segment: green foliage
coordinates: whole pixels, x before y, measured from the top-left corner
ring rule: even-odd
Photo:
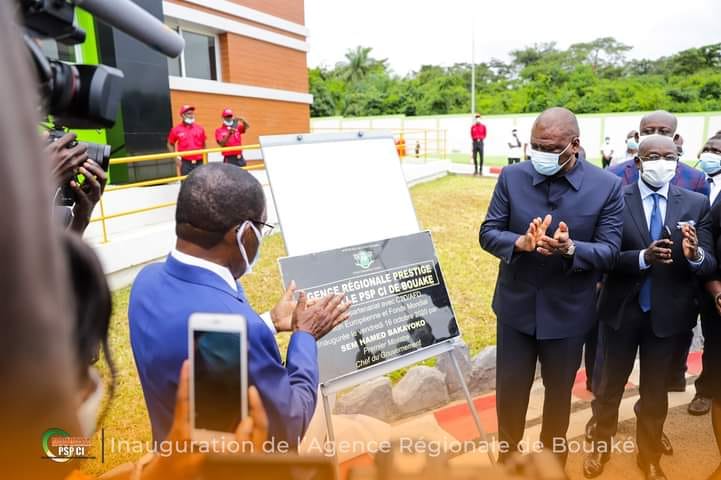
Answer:
[[[522,113],[538,112],[552,106],[565,106],[578,113],[620,112],[665,109],[677,112],[721,111],[721,43],[682,51],[656,60],[627,60],[624,55],[632,48],[608,36],[589,42],[573,44],[566,50],[559,50],[555,43],[541,43],[510,52],[510,62],[506,63],[496,59],[476,65],[475,71],[477,111],[487,114]],[[425,65],[405,76],[399,76],[390,71],[386,60],[373,59],[371,48],[359,46],[347,52],[344,61],[331,68],[320,67],[309,70],[310,90],[314,97],[311,113],[313,117],[338,115],[351,116],[382,115],[386,114],[425,115],[469,112],[470,106],[471,64],[458,63],[448,67]]]

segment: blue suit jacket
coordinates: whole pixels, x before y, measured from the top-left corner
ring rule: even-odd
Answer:
[[[699,193],[708,196],[709,194],[709,187],[704,173],[679,161],[677,166],[676,173],[670,183],[679,187]],[[638,168],[636,166],[634,160],[629,160],[610,167],[609,166],[608,171],[622,178],[624,185],[632,185],[637,183],[639,176]]]
[[[237,293],[216,274],[205,269],[185,264],[169,256],[164,263],[152,264],[143,269],[134,282],[130,297],[129,312],[130,339],[152,426],[153,436],[156,441],[164,440],[172,424],[179,374],[183,361],[188,358],[188,318],[194,312],[233,314],[241,314],[246,318],[248,335],[248,381],[258,389],[269,419],[269,436],[277,441],[287,441],[294,448],[305,431],[316,407],[318,380],[317,348],[315,339],[309,333],[297,332],[291,336],[285,367],[282,363],[276,340],[268,327],[249,305],[241,287]]]
[[[620,178],[579,159],[573,169],[564,176],[553,179],[538,174],[529,161],[502,168],[486,217],[480,229],[480,243],[483,248],[501,259],[493,302],[493,307],[499,321],[529,335],[534,335],[540,339],[556,339],[585,335],[595,321],[595,300],[596,284],[603,272],[612,268],[618,256],[621,240],[624,202]],[[548,230],[551,236],[561,220],[568,224],[570,236],[576,245],[575,255],[570,260],[560,256],[546,257],[537,253],[514,252],[516,239],[526,232],[531,219],[551,214],[554,220]]]

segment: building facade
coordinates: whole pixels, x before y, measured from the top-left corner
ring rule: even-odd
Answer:
[[[194,104],[198,123],[206,129],[209,147],[217,147],[213,131],[222,124],[221,111],[230,108],[249,122],[250,127],[243,139],[243,144],[256,144],[260,135],[308,132],[312,97],[309,93],[306,56],[308,31],[304,25],[304,0],[132,0],[185,38],[186,48],[179,58],[169,59],[145,45],[97,20],[81,9],[77,9],[76,24],[86,32],[86,42],[71,48],[52,41],[43,42],[42,47],[49,57],[73,63],[105,64],[121,69],[125,76],[121,108],[115,125],[112,129],[76,131],[81,140],[111,144],[114,157],[165,152],[169,129],[180,121],[179,110],[182,104]],[[110,183],[123,183],[174,176],[174,160],[111,166]],[[260,150],[248,150],[243,154],[251,162],[260,158]]]
[[[197,122],[204,126],[210,138],[221,122],[221,110],[229,108],[249,122],[250,128],[244,138],[246,144],[258,143],[258,135],[309,132],[309,115],[312,97],[308,92],[308,81],[306,56],[308,49],[308,31],[304,25],[304,0],[167,0],[162,2],[165,23],[183,36],[186,42],[185,52],[177,59],[168,59],[170,98],[173,123],[179,121],[178,111],[183,104],[195,105]],[[252,160],[259,157],[259,151],[246,151],[246,158]],[[209,145],[216,146],[214,139],[209,139]]]

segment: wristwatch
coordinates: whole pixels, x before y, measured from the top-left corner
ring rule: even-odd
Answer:
[[[562,254],[565,257],[572,257],[575,253],[575,248],[576,250],[575,242],[574,244],[572,240],[571,243],[571,244],[566,251],[566,252]]]

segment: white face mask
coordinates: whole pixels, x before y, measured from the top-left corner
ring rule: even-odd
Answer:
[[[554,175],[559,171],[570,161],[571,157],[561,164],[558,163],[561,155],[571,146],[570,142],[563,150],[562,152],[558,153],[543,152],[530,148],[530,155],[532,164],[535,170],[540,174],[546,176],[550,176]]]
[[[672,180],[676,172],[677,162],[668,160],[655,160],[651,161],[645,161],[641,163],[642,169],[641,178],[650,185],[656,188],[661,188]]]
[[[476,118],[475,121],[476,124],[480,124],[481,122],[480,118]]]
[[[98,417],[104,394],[104,387],[100,376],[97,370],[93,367],[89,367],[89,378],[95,383],[96,387],[95,391],[87,398],[83,402],[78,409],[77,414],[78,419],[81,429],[82,436],[88,437],[92,436],[96,429]]]
[[[721,171],[721,155],[710,152],[703,152],[699,158],[699,166],[707,175],[711,176],[715,175]]]
[[[189,125],[193,124],[195,122],[195,118],[193,117],[184,117],[183,119],[184,123],[188,124]]]
[[[252,273],[253,266],[258,260],[260,251],[260,247],[262,240],[262,235],[251,221],[245,221],[239,229],[236,237],[240,252],[246,266],[241,275]],[[254,258],[249,261],[246,250],[241,240],[247,225],[250,227],[256,236],[258,244]]]
[[[230,120],[224,120],[224,124],[227,126],[231,126],[233,125],[233,121],[232,119]]]

